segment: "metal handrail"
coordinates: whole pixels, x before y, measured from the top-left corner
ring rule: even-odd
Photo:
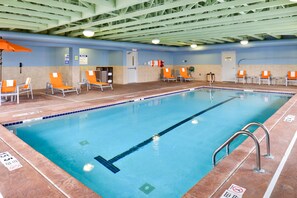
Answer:
[[[260,152],[260,147],[258,139],[251,133],[247,131],[241,130],[239,131],[238,131],[233,135],[226,141],[217,149],[214,152],[212,156],[212,162],[215,167],[216,163],[216,156],[219,151],[227,145],[228,145],[237,137],[242,134],[246,135],[250,137],[254,140],[256,148],[256,166],[257,166],[255,170],[257,172],[265,172],[261,169]]]
[[[270,137],[268,129],[261,123],[257,122],[252,122],[248,124],[242,128],[242,130],[247,131],[249,132],[248,128],[252,126],[256,126],[255,125],[260,127],[264,130],[266,137],[266,141],[267,155],[266,153],[265,157],[272,158],[272,156],[270,152]]]

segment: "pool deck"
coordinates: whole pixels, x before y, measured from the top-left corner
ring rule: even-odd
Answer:
[[[255,160],[256,156],[254,142],[249,138],[233,152],[216,166],[213,171],[206,176],[183,196],[187,198],[208,197],[220,197],[233,183],[246,189],[242,197],[263,197],[266,192],[267,197],[297,197],[297,178],[296,163],[297,147],[296,141],[297,119],[290,122],[283,121],[289,115],[297,115],[297,95],[295,95],[271,117],[264,123],[270,132],[272,160],[263,156],[266,152],[266,148],[264,132],[259,128],[255,134],[261,142],[261,163],[264,173],[258,173],[252,170],[256,167]],[[0,152],[8,151],[12,155],[24,166],[10,172],[4,165],[0,165],[0,172],[1,176],[0,185],[0,193],[4,197],[99,197],[98,195],[65,172],[0,125]],[[34,119],[46,116],[90,108],[142,98],[148,96],[153,96],[201,86],[208,86],[207,82],[189,82],[185,83],[175,82],[153,82],[149,83],[141,83],[125,85],[114,85],[114,92],[106,88],[103,93],[97,89],[87,92],[84,88],[79,96],[74,93],[66,94],[66,97],[62,97],[62,94],[50,95],[45,94],[44,90],[34,90],[34,100],[29,99],[25,96],[21,96],[19,105],[13,102],[4,102],[0,108],[0,123],[2,124],[27,120]],[[265,90],[279,92],[297,92],[297,86],[273,86],[252,84],[218,83],[214,83],[213,87],[237,88],[255,90]]]

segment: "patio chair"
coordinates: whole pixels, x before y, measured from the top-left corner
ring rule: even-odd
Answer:
[[[50,74],[50,83],[47,83],[47,88],[51,89],[52,94],[54,94],[54,91],[58,91],[62,92],[63,96],[64,97],[65,97],[65,93],[74,92],[76,92],[78,95],[78,89],[75,87],[65,85],[62,80],[62,76],[61,73],[55,72],[51,73]]]
[[[19,84],[17,85],[19,90],[19,94],[27,93],[27,97],[29,98],[31,93],[31,97],[33,100],[33,94],[31,82],[31,78],[29,77],[27,78],[26,79],[25,83]]]
[[[91,70],[87,70],[89,71],[85,71],[86,75],[87,86],[87,90],[91,89],[91,86],[98,87],[103,91],[103,88],[111,88],[112,91],[113,89],[113,87],[111,83],[110,84],[105,82],[101,82],[100,79],[98,82],[96,76],[95,71]]]
[[[173,81],[177,81],[177,78],[172,75],[171,70],[170,68],[163,68],[163,81],[166,81],[167,79],[168,82],[172,80]]]
[[[181,69],[180,67],[179,73],[180,71],[180,76],[183,80],[184,78],[184,82],[185,81],[189,80],[187,81],[195,80],[189,75],[188,74],[187,69],[183,67]]]
[[[11,96],[11,101],[15,100],[14,99],[14,96],[16,96],[17,100],[17,104],[19,104],[19,91],[16,82],[16,80],[2,80],[0,83],[0,105],[1,107],[2,97],[5,97],[7,99],[8,96]]]
[[[297,82],[297,71],[288,71],[288,73],[285,80],[285,85],[288,86],[288,83],[291,82]]]
[[[246,71],[247,70],[238,70],[237,75],[236,73],[236,78],[235,83],[239,82],[241,79],[243,84],[246,83],[247,78]]]
[[[261,72],[261,73],[259,77],[259,86],[261,83],[261,81],[267,81],[267,84],[270,85],[271,83],[271,72],[266,70],[262,71]]]

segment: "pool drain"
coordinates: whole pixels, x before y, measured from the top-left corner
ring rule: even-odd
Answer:
[[[152,192],[155,188],[155,187],[147,183],[146,183],[139,188],[139,189],[146,194],[148,194]]]
[[[83,146],[84,146],[90,143],[86,140],[79,142],[79,144]]]

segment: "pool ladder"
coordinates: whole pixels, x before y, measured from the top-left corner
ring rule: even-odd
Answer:
[[[266,142],[267,154],[265,155],[264,156],[268,158],[273,158],[273,157],[270,152],[270,138],[268,129],[262,124],[257,122],[251,122],[245,126],[239,131],[238,131],[222,144],[219,148],[215,150],[212,156],[212,160],[213,166],[216,166],[216,157],[217,153],[223,149],[225,146],[226,148],[226,154],[228,157],[229,153],[229,146],[232,141],[236,138],[241,135],[246,135],[252,138],[255,144],[256,150],[256,166],[255,171],[261,173],[265,172],[261,167],[260,149],[260,145],[258,140],[255,135],[251,133],[248,129],[248,128],[252,126],[256,126],[260,127],[264,130],[266,138]]]

